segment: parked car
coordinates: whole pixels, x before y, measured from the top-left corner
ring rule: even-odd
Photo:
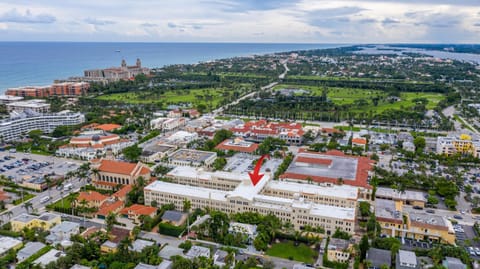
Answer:
[[[459,220],[463,219],[463,217],[459,215],[455,215],[452,217]]]

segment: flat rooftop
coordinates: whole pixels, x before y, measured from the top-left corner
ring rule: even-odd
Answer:
[[[394,222],[399,224],[403,223],[403,216],[401,211],[396,208],[396,205],[394,201],[390,200],[380,199],[376,199],[375,202],[375,215],[377,219],[387,221]]]
[[[367,188],[372,188],[368,183],[368,173],[373,167],[373,162],[368,157],[356,156],[348,156],[340,151],[334,150],[324,153],[309,152],[303,149],[301,149],[290,165],[285,173],[279,177],[283,179],[304,180],[312,179],[310,180],[321,183],[331,183],[336,184],[340,178],[343,180],[343,184]]]
[[[148,192],[149,191],[160,192],[165,193],[185,195],[194,198],[206,199],[210,199],[220,201],[226,201],[226,196],[230,193],[225,191],[224,191],[186,185],[177,184],[160,181],[157,180],[145,187],[144,190]]]
[[[172,160],[176,161],[195,162],[203,162],[217,155],[215,152],[211,152],[194,150],[184,149],[180,149],[173,153],[169,158]]]
[[[183,167],[177,167],[167,173],[167,176],[174,177],[194,178],[199,180],[203,180],[205,181],[215,179],[221,179],[231,181],[236,181],[238,182],[249,179],[248,175],[244,173],[243,174],[239,173],[231,172],[218,171],[212,172],[202,170],[204,169],[187,166]]]
[[[305,184],[292,182],[278,181],[271,181],[266,185],[266,189],[283,191],[288,192],[293,192],[308,195],[312,195],[329,196],[341,198],[345,199],[358,200],[358,187],[356,187],[345,185],[321,186],[310,184]]]
[[[355,180],[358,160],[353,158],[348,158],[337,156],[331,156],[313,153],[300,153],[295,158],[287,170],[287,173],[291,173],[309,175],[314,175],[332,178],[341,178],[344,180]]]
[[[449,221],[445,218],[441,216],[431,214],[423,213],[419,213],[410,211],[409,214],[410,220],[412,224],[428,227],[428,226],[432,226],[436,228],[444,230],[448,230],[453,233],[453,227],[450,221]]]
[[[404,192],[400,192],[394,189],[390,188],[382,187],[378,187],[376,193],[375,192],[376,197],[382,198],[386,198],[394,200],[411,201],[416,201],[427,202],[427,200],[422,192],[418,191],[405,190]]]

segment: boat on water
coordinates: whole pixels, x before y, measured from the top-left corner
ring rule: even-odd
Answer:
[[[115,52],[121,52],[121,50],[115,50]]]

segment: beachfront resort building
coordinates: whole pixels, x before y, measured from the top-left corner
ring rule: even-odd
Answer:
[[[269,137],[278,138],[284,140],[288,144],[292,144],[299,145],[303,143],[303,139],[304,131],[300,123],[289,123],[269,122],[265,120],[260,120],[258,121],[252,121],[244,123],[239,124],[236,126],[229,129],[234,133],[234,135],[243,137],[247,140],[251,140],[253,141],[260,142]]]
[[[105,79],[110,82],[115,81],[132,79],[133,78],[140,74],[149,75],[150,73],[150,69],[142,66],[140,58],[136,60],[136,64],[132,66],[128,66],[124,58],[120,67],[112,67],[104,69],[100,69],[84,70],[84,77],[87,79]]]
[[[64,82],[62,83],[55,83],[51,85],[43,86],[29,86],[14,88],[10,88],[6,91],[5,95],[27,97],[44,98],[54,96],[77,96],[86,95],[90,86],[90,84],[86,82]]]
[[[359,198],[359,191],[357,187],[349,186],[333,186],[306,184],[291,182],[272,181],[272,174],[267,172],[259,182],[254,186],[247,174],[228,172],[206,172],[200,168],[186,167],[177,167],[166,175],[172,182],[156,181],[144,188],[145,201],[147,205],[155,201],[160,205],[173,203],[177,209],[182,209],[184,200],[190,200],[193,208],[209,208],[227,213],[246,212],[257,212],[265,215],[270,213],[275,215],[284,222],[288,221],[293,224],[296,229],[301,229],[308,225],[315,227],[319,226],[324,228],[327,234],[333,234],[337,228],[352,235],[355,230],[356,205]]]
[[[29,111],[25,111],[21,113],[12,112],[9,119],[0,121],[0,136],[3,141],[12,141],[21,139],[33,130],[40,130],[46,133],[50,133],[54,131],[57,126],[68,126],[77,125],[85,122],[85,116],[80,112],[75,113],[68,111],[64,111],[57,113],[45,114],[41,114]]]

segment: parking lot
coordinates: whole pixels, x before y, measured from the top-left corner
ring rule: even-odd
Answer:
[[[10,179],[16,182],[20,182],[24,176],[35,176],[40,177],[46,175],[53,175],[52,172],[56,175],[65,175],[67,172],[76,170],[83,162],[73,160],[33,154],[25,153],[14,153],[5,151],[0,153],[0,173]]]
[[[224,170],[237,173],[246,173],[251,171],[254,169],[254,165],[252,163],[254,160],[260,158],[260,156],[240,153],[229,158]],[[276,171],[283,160],[279,159],[272,158],[267,160],[262,166],[260,171],[263,173],[268,169],[273,173]]]

